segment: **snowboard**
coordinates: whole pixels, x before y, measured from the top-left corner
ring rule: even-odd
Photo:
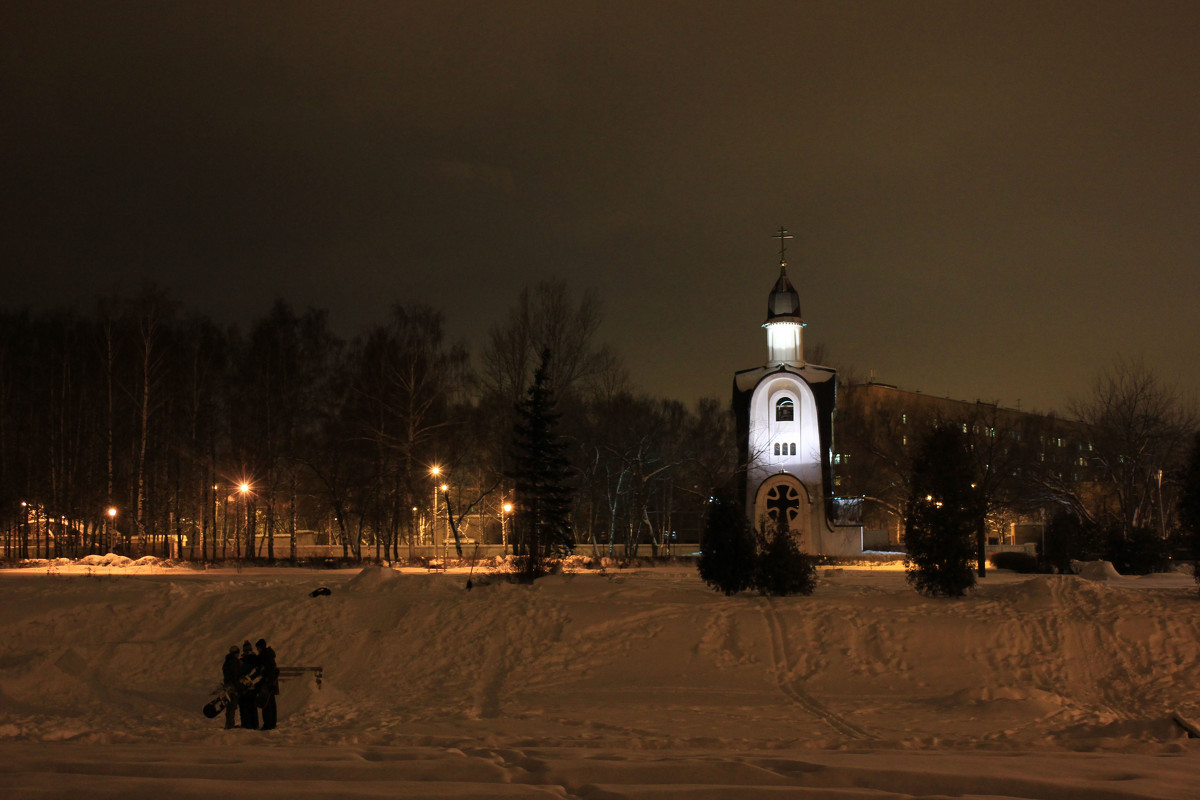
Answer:
[[[236,697],[250,693],[256,693],[260,678],[257,671],[240,679],[237,686],[222,684],[215,689],[209,701],[203,708],[204,715],[208,718],[214,718],[229,705],[237,702]]]
[[[203,711],[206,718],[214,718],[232,702],[231,696],[226,685],[222,684],[213,691],[212,696],[208,703],[204,706]]]

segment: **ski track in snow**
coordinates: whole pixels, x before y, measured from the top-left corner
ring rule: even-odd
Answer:
[[[524,587],[479,574],[468,592],[464,576],[372,567],[348,571],[154,569],[0,570],[0,797],[205,797],[237,794],[249,780],[262,797],[547,797],[628,798],[714,797],[895,798],[926,795],[1063,799],[1195,798],[1200,752],[1171,720],[1172,713],[1200,719],[1200,601],[1188,575],[1087,581],[1077,577],[992,575],[966,600],[920,598],[895,570],[828,569],[811,598],[724,597],[705,588],[690,566],[555,576]],[[279,731],[226,731],[200,714],[229,645],[263,636],[273,644],[283,666],[323,666],[322,688],[309,676],[282,684]],[[316,585],[333,589],[329,597],[309,598]]]
[[[864,739],[869,738],[865,731],[825,708],[803,689],[803,683],[795,677],[795,669],[793,660],[789,654],[788,643],[780,619],[770,598],[764,598],[762,602],[763,614],[768,632],[776,681],[783,694],[818,720],[826,724],[839,734],[854,739]]]

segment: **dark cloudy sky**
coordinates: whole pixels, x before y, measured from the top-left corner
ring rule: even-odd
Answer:
[[[602,336],[623,352],[640,389],[689,401],[704,394],[728,398],[732,372],[764,360],[766,296],[777,274],[776,227],[790,228],[789,273],[799,287],[809,340],[823,341],[834,362],[909,389],[1046,409],[1084,392],[1093,374],[1122,356],[1141,356],[1165,378],[1195,392],[1200,381],[1200,4],[1141,2],[378,2],[22,2],[0,3],[0,304],[7,308],[86,302],[114,283],[153,279],[193,309],[224,321],[248,321],[280,296],[299,306],[325,307],[342,334],[383,318],[394,301],[422,300],[444,310],[452,335],[474,345],[505,315],[521,287],[551,276],[600,293],[606,310]]]

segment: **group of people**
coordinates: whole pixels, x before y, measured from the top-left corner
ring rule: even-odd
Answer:
[[[222,680],[230,701],[226,706],[225,729],[235,728],[235,714],[240,715],[240,728],[270,730],[275,728],[277,720],[276,697],[279,693],[279,671],[274,650],[268,646],[265,640],[260,638],[253,649],[249,641],[245,641],[241,649],[233,645],[226,656],[222,669]],[[261,726],[258,719],[260,708],[262,712]]]

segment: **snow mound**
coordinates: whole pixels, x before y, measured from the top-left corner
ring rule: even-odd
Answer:
[[[1088,580],[1097,581],[1105,581],[1122,577],[1110,562],[1105,560],[1081,562],[1077,561],[1071,563],[1075,570],[1076,574]]]
[[[130,558],[112,553],[108,553],[102,556],[93,554],[86,556],[78,560],[79,565],[90,566],[115,567],[124,567],[132,565],[134,563]]]
[[[1030,717],[1046,715],[1061,710],[1068,703],[1061,695],[1029,687],[1003,686],[986,686],[964,689],[947,696],[930,698],[927,702],[932,706],[953,710],[963,713],[969,709],[972,714],[1011,714],[1011,707],[1020,707],[1023,714]]]
[[[400,573],[391,568],[378,565],[369,565],[365,567],[346,584],[347,591],[371,591],[377,589],[384,584],[395,579]]]
[[[1052,608],[1056,602],[1055,588],[1065,581],[1078,580],[1073,576],[1042,575],[1016,584],[1001,587],[991,592],[991,597],[1011,604],[1015,610],[1030,611]]]
[[[1066,744],[1075,750],[1096,749],[1118,750],[1128,752],[1138,752],[1135,743],[1158,743],[1187,739],[1187,734],[1169,714],[1128,720],[1118,720],[1102,723],[1081,723],[1068,726],[1054,734],[1054,738],[1061,744]]]

